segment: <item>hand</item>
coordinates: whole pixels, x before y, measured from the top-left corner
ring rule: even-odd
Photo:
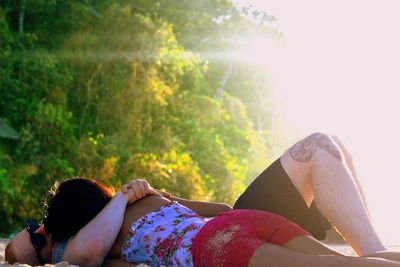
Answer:
[[[169,199],[172,197],[172,194],[161,190],[155,189],[153,190],[157,191],[160,195],[161,193],[161,197],[162,196]]]
[[[129,205],[142,198],[146,196],[147,195],[158,195],[160,196],[161,194],[152,188],[146,180],[138,179],[136,179],[122,186],[121,190],[123,194],[127,196],[128,200],[128,205]]]

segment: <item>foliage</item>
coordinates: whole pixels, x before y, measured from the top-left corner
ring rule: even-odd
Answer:
[[[236,30],[236,35],[245,30],[266,29],[255,24],[225,0],[189,1],[65,1],[64,0],[0,1],[0,123],[0,212],[0,234],[8,234],[19,228],[18,224],[26,217],[42,218],[43,212],[41,202],[47,190],[55,181],[78,175],[97,179],[117,187],[135,177],[146,177],[154,187],[166,190],[177,196],[227,202],[232,204],[247,182],[271,160],[265,138],[268,128],[256,129],[254,125],[257,111],[248,95],[252,94],[254,85],[259,86],[265,81],[254,68],[247,68],[235,63],[236,72],[221,90],[221,81],[228,63],[206,58],[208,48],[223,50],[233,45],[229,43],[226,32]],[[262,109],[263,119],[268,120],[268,109]]]

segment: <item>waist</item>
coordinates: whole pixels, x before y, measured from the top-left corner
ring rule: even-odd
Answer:
[[[192,241],[198,232],[205,224],[210,219],[201,217],[189,209],[175,202],[171,202],[163,206],[158,210],[145,215],[133,224],[125,240],[121,253],[122,259],[130,262],[145,263],[151,266],[157,266],[161,264],[172,266],[192,266],[192,258],[191,251]]]

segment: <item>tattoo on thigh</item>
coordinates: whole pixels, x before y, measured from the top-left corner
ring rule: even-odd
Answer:
[[[327,136],[323,134],[319,133],[315,133],[306,138],[301,140],[289,149],[289,153],[294,160],[300,162],[309,162],[313,156],[316,152],[318,148],[322,149],[326,151],[336,158],[340,160],[342,159],[340,151],[331,139]]]

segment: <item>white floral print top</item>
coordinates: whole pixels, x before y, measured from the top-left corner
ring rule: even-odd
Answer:
[[[159,210],[150,213],[142,217],[133,223],[123,244],[121,255],[122,259],[129,262],[144,263],[153,266],[193,266],[191,250],[192,242],[194,238],[203,225],[210,219],[202,217],[190,209],[174,201],[162,206]]]

